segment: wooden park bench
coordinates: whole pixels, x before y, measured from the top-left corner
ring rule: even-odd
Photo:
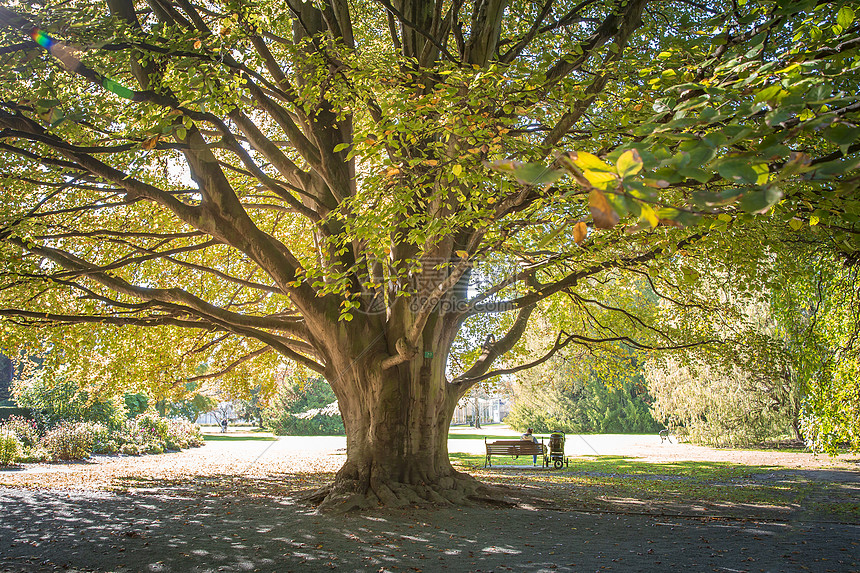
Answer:
[[[546,465],[546,454],[547,450],[543,443],[537,443],[527,440],[520,439],[516,440],[499,440],[492,442],[487,442],[487,438],[485,438],[486,458],[484,467],[492,466],[492,456],[511,456],[515,458],[519,456],[531,456],[538,455],[543,457],[542,465]]]

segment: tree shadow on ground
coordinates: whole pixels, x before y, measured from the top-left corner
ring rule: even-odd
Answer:
[[[385,571],[537,571],[628,570],[663,573],[667,570],[796,570],[799,564],[813,568],[818,560],[843,572],[858,568],[857,527],[805,522],[674,518],[593,511],[548,511],[526,506],[514,509],[454,508],[374,512],[367,515],[319,516],[290,497],[227,494],[225,484],[235,482],[234,476],[224,476],[218,483],[196,480],[167,486],[167,494],[137,488],[122,492],[0,490],[4,517],[0,525],[0,571],[37,573],[51,571],[127,572],[320,571],[335,569],[346,572]],[[304,475],[272,477],[283,483],[304,484]]]

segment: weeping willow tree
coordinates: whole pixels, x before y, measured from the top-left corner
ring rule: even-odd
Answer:
[[[850,259],[858,251],[856,173],[856,31],[852,3],[693,2],[518,0],[284,0],[109,0],[105,2],[1,0],[0,5],[0,234],[2,241],[0,304],[6,346],[50,348],[48,359],[119,386],[151,385],[163,393],[188,383],[214,379],[238,387],[278,361],[292,361],[327,378],[336,394],[347,432],[347,459],[332,485],[318,495],[324,509],[430,502],[463,503],[490,493],[475,480],[453,470],[447,455],[447,428],[458,399],[479,382],[544,361],[564,346],[609,341],[641,348],[677,345],[668,331],[647,327],[632,308],[609,308],[621,317],[611,328],[587,317],[589,309],[607,310],[601,300],[578,296],[579,314],[563,322],[544,355],[528,362],[517,359],[518,340],[555,297],[577,297],[579,286],[606,276],[666,269],[674,254],[710,234],[731,242],[731,229],[757,218],[829,240]]]

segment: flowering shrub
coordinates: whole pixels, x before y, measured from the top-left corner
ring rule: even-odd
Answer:
[[[21,441],[15,433],[5,428],[0,428],[0,465],[4,466],[14,464],[21,456],[23,448]]]
[[[92,441],[92,452],[100,454],[115,453],[116,449],[116,444],[112,437],[111,433],[106,425],[96,422],[87,422],[82,425],[87,427],[91,435]]]
[[[17,461],[21,463],[39,463],[51,461],[52,457],[49,451],[41,445],[37,445],[29,448],[25,448],[21,458]]]
[[[150,442],[146,444],[145,451],[146,454],[159,454],[164,453],[164,449],[162,445],[158,443]]]
[[[166,450],[179,450],[191,447],[198,447],[204,444],[199,426],[185,420],[169,419],[160,416],[152,410],[126,421],[122,431],[122,439],[125,444],[133,444],[137,447],[134,455],[143,451],[147,453],[161,453]],[[124,454],[134,448],[121,448]]]
[[[66,461],[84,459],[88,458],[93,451],[97,439],[103,426],[97,423],[77,422],[63,423],[46,433],[41,442],[54,459]]]
[[[135,418],[136,423],[147,443],[162,443],[168,438],[169,430],[169,425],[168,420],[160,416],[155,411],[148,411]]]
[[[141,446],[137,444],[133,443],[125,443],[120,446],[119,450],[122,454],[127,455],[141,455],[142,451]]]
[[[204,443],[203,438],[199,426],[186,420],[172,419],[168,421],[168,436],[165,442],[165,448],[172,450],[179,450],[191,447],[201,447]]]
[[[39,440],[39,435],[36,423],[35,421],[19,416],[10,416],[8,420],[2,427],[16,434],[24,447],[29,448],[35,446]]]
[[[66,421],[47,431],[40,440],[36,423],[21,417],[13,417],[6,423],[0,426],[0,436],[11,436],[0,445],[0,464],[15,463],[2,460],[11,459],[32,463],[60,460],[64,461],[84,459],[93,454],[113,454],[119,452],[127,455],[158,454],[168,450],[177,450],[204,445],[199,426],[184,420],[167,419],[150,409],[116,427],[93,421]]]

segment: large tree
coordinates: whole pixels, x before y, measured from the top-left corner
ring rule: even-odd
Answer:
[[[447,454],[447,428],[458,399],[479,382],[526,365],[506,360],[534,316],[555,297],[568,296],[582,311],[547,351],[547,355],[572,342],[622,341],[629,345],[672,346],[669,333],[653,329],[631,308],[612,308],[580,290],[611,275],[643,272],[702,239],[769,212],[770,222],[829,240],[850,258],[858,251],[855,144],[857,27],[851,2],[692,2],[521,0],[367,0],[269,1],[123,0],[26,3],[3,0],[0,7],[0,153],[3,317],[6,325],[69,327],[36,331],[68,360],[82,347],[93,369],[111,363],[117,381],[131,378],[136,356],[157,365],[166,386],[221,376],[277,354],[325,376],[337,395],[347,432],[347,461],[326,493],[325,508],[465,499],[480,492],[480,484],[452,469]],[[589,309],[619,314],[615,326],[602,323]],[[89,325],[87,338],[73,336],[76,325]]]

